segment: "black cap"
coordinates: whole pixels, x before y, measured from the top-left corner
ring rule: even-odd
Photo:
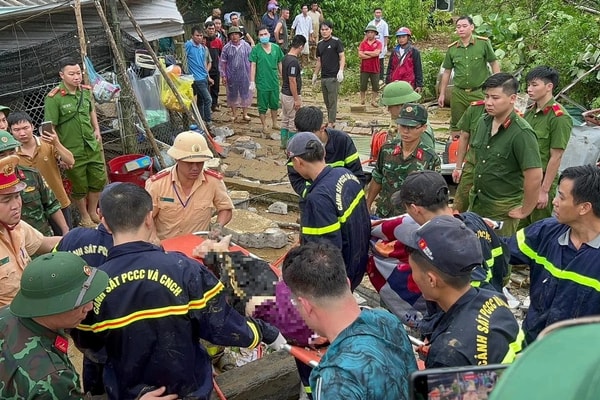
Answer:
[[[440,173],[430,170],[423,170],[410,173],[404,181],[400,189],[393,194],[391,198],[392,203],[396,208],[403,209],[405,204],[413,204],[424,207],[430,207],[448,201],[448,195],[449,191],[448,186],[444,178]]]
[[[467,227],[461,220],[449,215],[435,217],[419,227],[412,224],[400,225],[395,231],[395,237],[407,246],[418,252],[435,267],[446,274],[453,276],[460,276],[469,275],[476,266],[481,265],[483,259],[480,242],[474,232]]]

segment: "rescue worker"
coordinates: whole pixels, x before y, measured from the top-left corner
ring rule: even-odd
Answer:
[[[522,347],[524,336],[514,316],[503,298],[496,292],[475,288],[470,285],[470,279],[473,268],[480,266],[483,258],[480,245],[476,235],[460,220],[447,214],[435,217],[420,227],[412,224],[401,224],[397,230],[397,238],[409,248],[409,261],[414,281],[421,291],[425,299],[435,302],[443,310],[443,314],[428,337],[425,364],[426,368],[449,367],[512,362]]]
[[[411,39],[412,33],[409,28],[402,27],[395,33],[398,43],[394,48],[388,64],[386,79],[386,83],[390,83],[396,81],[407,81],[417,93],[421,93],[424,85],[423,80],[423,74],[421,58],[419,50],[413,46]]]
[[[41,233],[21,219],[22,202],[20,193],[27,187],[27,183],[20,181],[15,172],[16,167],[19,160],[17,156],[12,155],[0,159],[0,266],[2,273],[2,278],[0,288],[0,307],[9,304],[18,291],[21,277],[24,269],[31,260],[31,256],[37,254],[43,254],[51,251],[61,237],[45,237]]]
[[[367,177],[363,171],[358,152],[352,138],[345,132],[331,128],[327,128],[323,123],[323,112],[318,107],[312,106],[304,106],[297,111],[294,122],[298,132],[310,132],[314,133],[325,147],[325,160],[326,164],[334,168],[341,167],[351,171],[359,180],[364,187],[367,182]],[[287,166],[288,177],[293,189],[300,197],[300,203],[302,204],[307,192],[307,189],[310,184],[294,169],[290,161]]]
[[[373,400],[396,399],[408,399],[410,374],[417,369],[414,355],[409,339],[401,322],[386,310],[360,309],[351,292],[343,266],[343,258],[339,248],[328,243],[308,243],[290,250],[283,262],[283,279],[291,291],[291,302],[308,325],[331,343],[319,363],[310,374],[310,388],[315,399],[369,399]]]
[[[556,322],[573,318],[600,314],[600,271],[597,267],[600,254],[600,169],[592,165],[565,168],[559,179],[558,192],[553,201],[555,218],[549,218],[538,221],[521,230],[508,240],[511,264],[527,264],[530,268],[530,291],[531,305],[523,323],[527,343],[531,343],[544,328]]]
[[[384,87],[380,103],[387,107],[391,120],[389,128],[376,132],[373,136],[371,144],[371,159],[376,161],[381,147],[386,141],[391,140],[396,137],[398,133],[397,122],[403,104],[416,102],[421,99],[421,95],[413,90],[413,88],[407,82],[401,81],[397,81],[388,84]],[[435,149],[435,139],[433,130],[430,124],[428,123],[424,134],[421,139],[425,145]]]
[[[557,88],[559,80],[559,74],[555,69],[545,66],[537,66],[526,75],[528,97],[535,102],[525,111],[524,119],[531,125],[537,136],[543,173],[543,179],[541,184],[539,197],[536,207],[529,216],[521,220],[519,228],[524,228],[535,221],[552,216],[552,199],[556,192],[558,177],[558,170],[561,163],[562,157],[570,138],[573,125],[573,120],[567,111],[553,98],[553,90]]]
[[[96,268],[100,267],[106,260],[108,256],[108,251],[113,245],[113,238],[111,233],[106,228],[102,222],[95,228],[77,227],[62,237],[60,241],[56,246],[54,251],[67,251],[75,254],[79,256],[89,265]],[[88,355],[90,354],[84,354],[82,375],[84,392],[94,395],[102,395],[105,393],[103,377],[103,368],[106,361],[106,354],[103,350],[93,355],[93,360]],[[106,185],[100,196],[100,203],[105,195],[112,188],[120,183],[117,182]],[[102,211],[100,207],[97,212],[100,218],[102,218]]]
[[[469,210],[486,217],[503,222],[503,227],[497,231],[499,236],[510,236],[515,233],[519,220],[528,216],[537,204],[542,178],[541,162],[535,133],[527,122],[517,115],[513,109],[519,82],[509,73],[499,73],[491,76],[484,83],[486,98],[485,106],[487,114],[481,118],[471,140],[471,145],[475,154],[474,181],[471,189]]]
[[[454,71],[452,97],[450,105],[451,111],[450,129],[454,137],[460,133],[457,124],[470,103],[485,98],[481,86],[489,75],[488,64],[491,68],[493,74],[500,72],[500,67],[495,54],[488,38],[480,36],[474,36],[473,32],[475,28],[472,18],[468,16],[460,16],[456,23],[456,29],[459,39],[449,45],[442,66],[444,70],[441,80],[438,102],[440,107],[444,107],[446,99],[446,92],[452,71]]]
[[[194,232],[211,230],[217,233],[231,220],[233,205],[223,181],[223,176],[215,171],[204,168],[204,162],[214,157],[202,135],[193,131],[186,131],[177,135],[173,144],[166,153],[177,161],[175,166],[163,170],[156,174],[146,181],[146,189],[152,196],[154,224],[157,236],[160,240]],[[216,222],[211,228],[210,224],[214,208],[217,212]]]
[[[26,268],[21,279],[21,288],[9,307],[0,308],[0,352],[2,356],[2,367],[0,367],[0,397],[5,399],[9,398],[79,400],[84,397],[77,372],[68,357],[69,340],[64,331],[74,328],[84,319],[91,308],[93,299],[105,289],[108,283],[108,277],[106,273],[88,265],[79,257],[69,252],[55,252],[38,257]],[[142,400],[158,399],[171,400],[177,399],[176,395],[159,396],[166,391],[163,387],[141,397]]]
[[[478,215],[472,212],[455,213],[448,205],[449,199],[449,188],[443,176],[435,171],[425,170],[414,172],[408,175],[399,191],[392,196],[392,201],[397,208],[405,208],[409,216],[419,225],[423,225],[436,216],[443,215],[453,216],[462,222],[477,235],[482,251],[482,259],[480,264],[474,268],[471,274],[471,286],[502,292],[503,282],[508,272],[507,255],[503,248],[503,243],[488,224]]]
[[[471,136],[476,130],[478,123],[485,111],[485,100],[478,100],[472,102],[463,115],[457,125],[460,133],[457,153],[455,167],[452,173],[453,181],[458,184],[454,197],[453,208],[459,212],[463,212],[467,210],[469,205],[469,194],[470,190],[473,185],[473,172],[475,164],[475,157],[473,148],[469,146]]]
[[[367,204],[369,211],[378,195],[376,215],[385,218],[401,214],[403,210],[396,209],[390,200],[392,196],[400,187],[410,172],[427,169],[441,171],[441,161],[434,149],[423,143],[423,134],[427,128],[427,120],[428,116],[426,108],[420,104],[406,103],[401,108],[400,117],[397,121],[399,128],[399,135],[388,141],[383,145],[378,155],[377,161],[372,173],[372,179],[367,190]]]
[[[317,136],[311,132],[299,132],[288,142],[287,155],[297,173],[310,183],[306,191],[301,217],[301,243],[328,240],[341,249],[352,291],[360,284],[366,270],[370,233],[370,219],[364,198],[365,194],[360,181],[352,172],[342,167],[333,168],[325,163],[325,148]]]
[[[45,99],[44,108],[45,113],[44,120],[52,122],[54,129],[58,135],[62,144],[71,151],[75,159],[74,167],[65,171],[66,176],[72,183],[72,198],[79,211],[82,226],[95,227],[99,221],[96,211],[100,192],[107,182],[106,168],[101,143],[102,139],[90,85],[82,85],[82,73],[79,64],[72,58],[64,58],[59,62],[61,83],[49,92]]]
[[[45,236],[55,236],[48,220],[53,219],[58,226],[60,226],[65,233],[69,231],[64,215],[61,211],[61,205],[52,191],[48,186],[38,170],[17,164],[15,172],[19,179],[27,184],[26,188],[21,192],[22,204],[22,219],[40,232]],[[0,158],[16,154],[16,150],[19,146],[19,142],[16,141],[11,134],[6,131],[0,131]]]
[[[93,310],[71,335],[79,348],[95,350],[105,347],[108,358],[105,368],[105,385],[109,399],[133,398],[149,382],[167,387],[167,393],[177,393],[180,398],[208,399],[212,391],[212,367],[209,356],[200,342],[201,338],[216,344],[253,348],[263,341],[278,349],[286,342],[277,329],[261,321],[243,317],[229,306],[224,295],[222,283],[200,263],[178,252],[168,252],[148,242],[152,233],[153,217],[151,196],[143,189],[131,183],[121,183],[110,190],[103,197],[100,205],[103,213],[103,220],[114,239],[114,245],[109,251],[107,262],[100,267],[108,274],[109,282],[104,291],[95,299]],[[127,348],[126,356],[121,352]]]

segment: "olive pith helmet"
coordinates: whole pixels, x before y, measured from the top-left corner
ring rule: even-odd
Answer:
[[[10,108],[6,106],[0,105],[0,112],[3,112],[5,117],[9,117],[8,116],[11,110]]]
[[[364,31],[365,33],[369,31],[374,31],[372,32],[378,33],[378,31],[376,26],[372,24],[368,24]]]
[[[39,317],[57,314],[73,310],[91,301],[99,295],[106,289],[109,279],[107,274],[99,269],[88,266],[82,258],[70,252],[55,252],[43,255],[32,261],[24,270],[21,279],[20,289],[10,306],[12,313],[17,316],[28,318]]]
[[[201,162],[209,160],[213,158],[213,153],[209,148],[205,139],[200,133],[192,131],[184,131],[177,135],[171,148],[166,152],[169,156],[178,161],[197,162]]]
[[[387,106],[401,105],[402,104],[411,102],[415,102],[421,99],[421,95],[413,90],[412,86],[408,82],[402,81],[394,81],[385,86],[383,91],[382,96],[380,101],[382,105]]]
[[[227,34],[228,38],[232,33],[236,33],[240,34],[241,37],[242,33],[239,27],[235,26],[231,26],[228,31]]]
[[[20,143],[16,140],[14,138],[9,132],[2,130],[0,130],[0,152],[3,152],[9,150],[15,149],[20,146]]]

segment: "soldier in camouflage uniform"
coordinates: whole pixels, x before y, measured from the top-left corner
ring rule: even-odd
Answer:
[[[0,310],[0,399],[55,399],[66,400],[83,398],[78,374],[68,357],[68,339],[64,330],[73,328],[80,324],[92,307],[92,301],[103,292],[108,283],[108,275],[104,272],[89,266],[79,257],[69,252],[56,252],[43,255],[31,262],[23,273],[21,281],[21,288],[9,307],[5,307]],[[168,400],[177,399],[176,395],[159,397],[164,391],[164,387],[140,397],[144,400],[159,399]]]
[[[420,104],[408,103],[403,105],[400,114],[400,118],[397,120],[399,135],[383,145],[379,153],[376,165],[372,173],[372,179],[367,192],[367,204],[370,210],[375,199],[378,195],[376,216],[387,218],[400,214],[405,211],[398,209],[391,203],[391,197],[400,187],[410,172],[427,169],[441,171],[441,161],[435,150],[423,143],[421,136],[426,129],[428,114],[426,108]]]
[[[48,186],[38,170],[29,167],[17,166],[15,172],[19,180],[28,184],[21,193],[22,203],[22,219],[31,225],[45,236],[55,236],[50,226],[48,219],[51,218],[60,226],[66,226],[66,222],[61,211],[61,206],[55,195]],[[8,131],[0,131],[0,158],[15,154],[19,144]]]

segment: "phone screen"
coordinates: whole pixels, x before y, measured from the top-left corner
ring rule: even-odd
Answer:
[[[40,126],[39,131],[41,135],[47,134],[51,134],[52,132],[52,122],[50,121],[44,121]]]
[[[505,364],[495,364],[484,366],[471,366],[451,368],[432,369],[414,372],[411,377],[411,391],[412,399],[417,400],[440,400],[445,399],[468,400],[479,400],[487,399],[507,365]]]

